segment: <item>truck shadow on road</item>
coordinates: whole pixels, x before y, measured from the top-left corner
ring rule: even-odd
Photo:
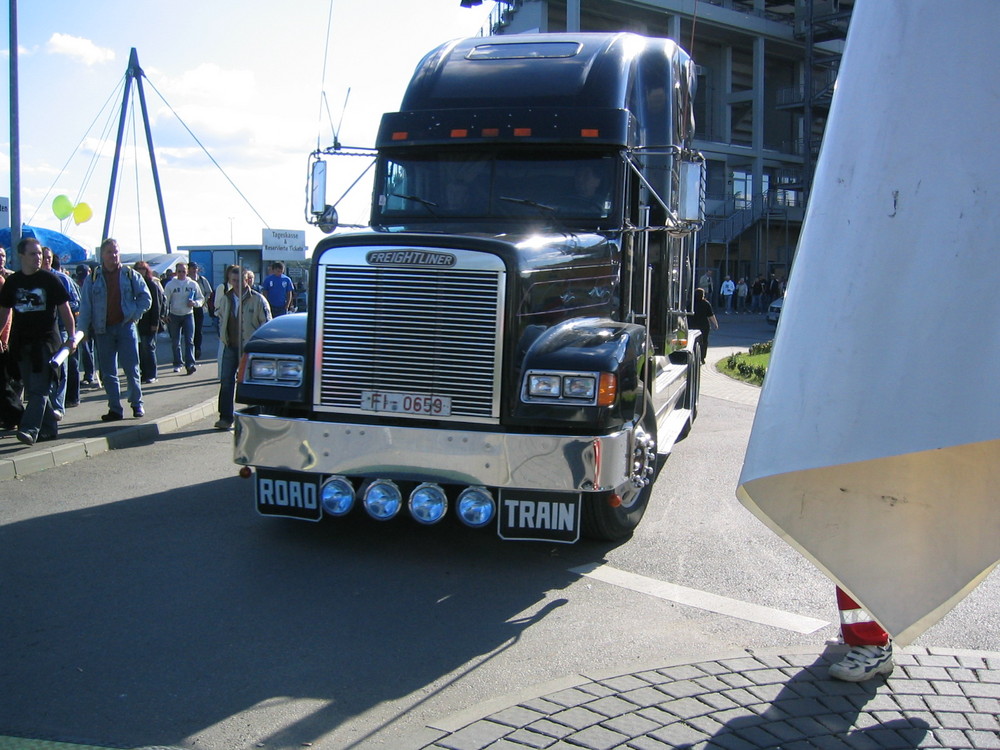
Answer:
[[[40,516],[0,527],[0,568],[3,572],[4,615],[0,629],[4,658],[0,668],[0,733],[118,745],[187,744],[206,734],[199,747],[223,749],[218,737],[243,737],[248,746],[281,747],[315,743],[350,719],[389,701],[432,692],[466,663],[490,659],[565,602],[557,593],[578,579],[567,567],[602,556],[603,546],[574,546],[571,558],[554,557],[553,545],[502,543],[492,535],[453,526],[418,529],[403,521],[381,524],[362,517],[334,525],[263,520],[254,516],[250,483],[234,478],[147,494],[64,513]]]

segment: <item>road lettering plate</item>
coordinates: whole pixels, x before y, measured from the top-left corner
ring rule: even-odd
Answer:
[[[580,494],[551,493],[529,490],[508,489],[499,491],[498,533],[501,538],[507,540],[523,540],[574,543],[580,538],[582,498]]]
[[[256,473],[256,504],[258,512],[265,516],[287,517],[301,520],[318,521],[322,518],[322,509],[319,502],[320,476],[305,473],[259,469]]]

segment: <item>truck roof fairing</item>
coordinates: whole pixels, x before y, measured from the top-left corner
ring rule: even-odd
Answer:
[[[672,143],[689,144],[694,131],[690,108],[695,86],[694,66],[689,56],[671,40],[644,37],[628,33],[582,33],[578,34],[533,34],[462,39],[443,44],[424,57],[414,72],[398,113],[385,114],[378,136],[378,147],[484,140],[521,142],[566,139],[605,145],[660,146]],[[632,118],[646,124],[643,132],[638,134],[628,121]]]

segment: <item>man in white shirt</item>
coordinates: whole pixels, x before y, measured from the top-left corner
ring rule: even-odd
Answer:
[[[168,317],[168,330],[171,338],[173,358],[173,372],[180,372],[182,361],[188,376],[197,371],[194,338],[194,309],[202,306],[205,299],[199,285],[188,277],[186,264],[181,262],[176,265],[175,274],[164,290],[167,299]]]
[[[721,285],[720,289],[725,305],[725,313],[729,315],[732,311],[733,301],[733,297],[735,290],[735,285],[730,276],[727,275]]]

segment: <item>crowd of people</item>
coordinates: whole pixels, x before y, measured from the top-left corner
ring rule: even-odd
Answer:
[[[760,273],[753,281],[749,281],[749,277],[740,277],[734,281],[732,276],[725,275],[716,295],[713,275],[707,271],[699,278],[699,288],[704,289],[705,297],[712,305],[717,305],[724,314],[765,314],[771,302],[783,296],[785,292],[785,283],[775,274],[771,274],[769,279]]]
[[[108,410],[101,418],[106,423],[125,419],[121,375],[126,385],[124,397],[135,419],[146,415],[142,388],[158,382],[157,339],[161,332],[169,332],[173,372],[193,376],[202,357],[203,330],[217,319],[219,332],[219,418],[214,427],[223,430],[232,429],[237,371],[244,346],[254,331],[273,317],[294,311],[295,288],[281,262],[269,264],[269,273],[258,291],[253,271],[234,264],[225,269],[225,280],[214,288],[195,262],[180,262],[160,279],[145,260],[123,267],[118,242],[109,238],[101,244],[97,266],[79,264],[72,276],[62,271],[58,257],[31,236],[18,242],[19,272],[7,269],[7,251],[0,247],[0,429],[14,432],[17,440],[26,445],[55,439],[68,410],[79,405],[82,388],[103,388]]]

